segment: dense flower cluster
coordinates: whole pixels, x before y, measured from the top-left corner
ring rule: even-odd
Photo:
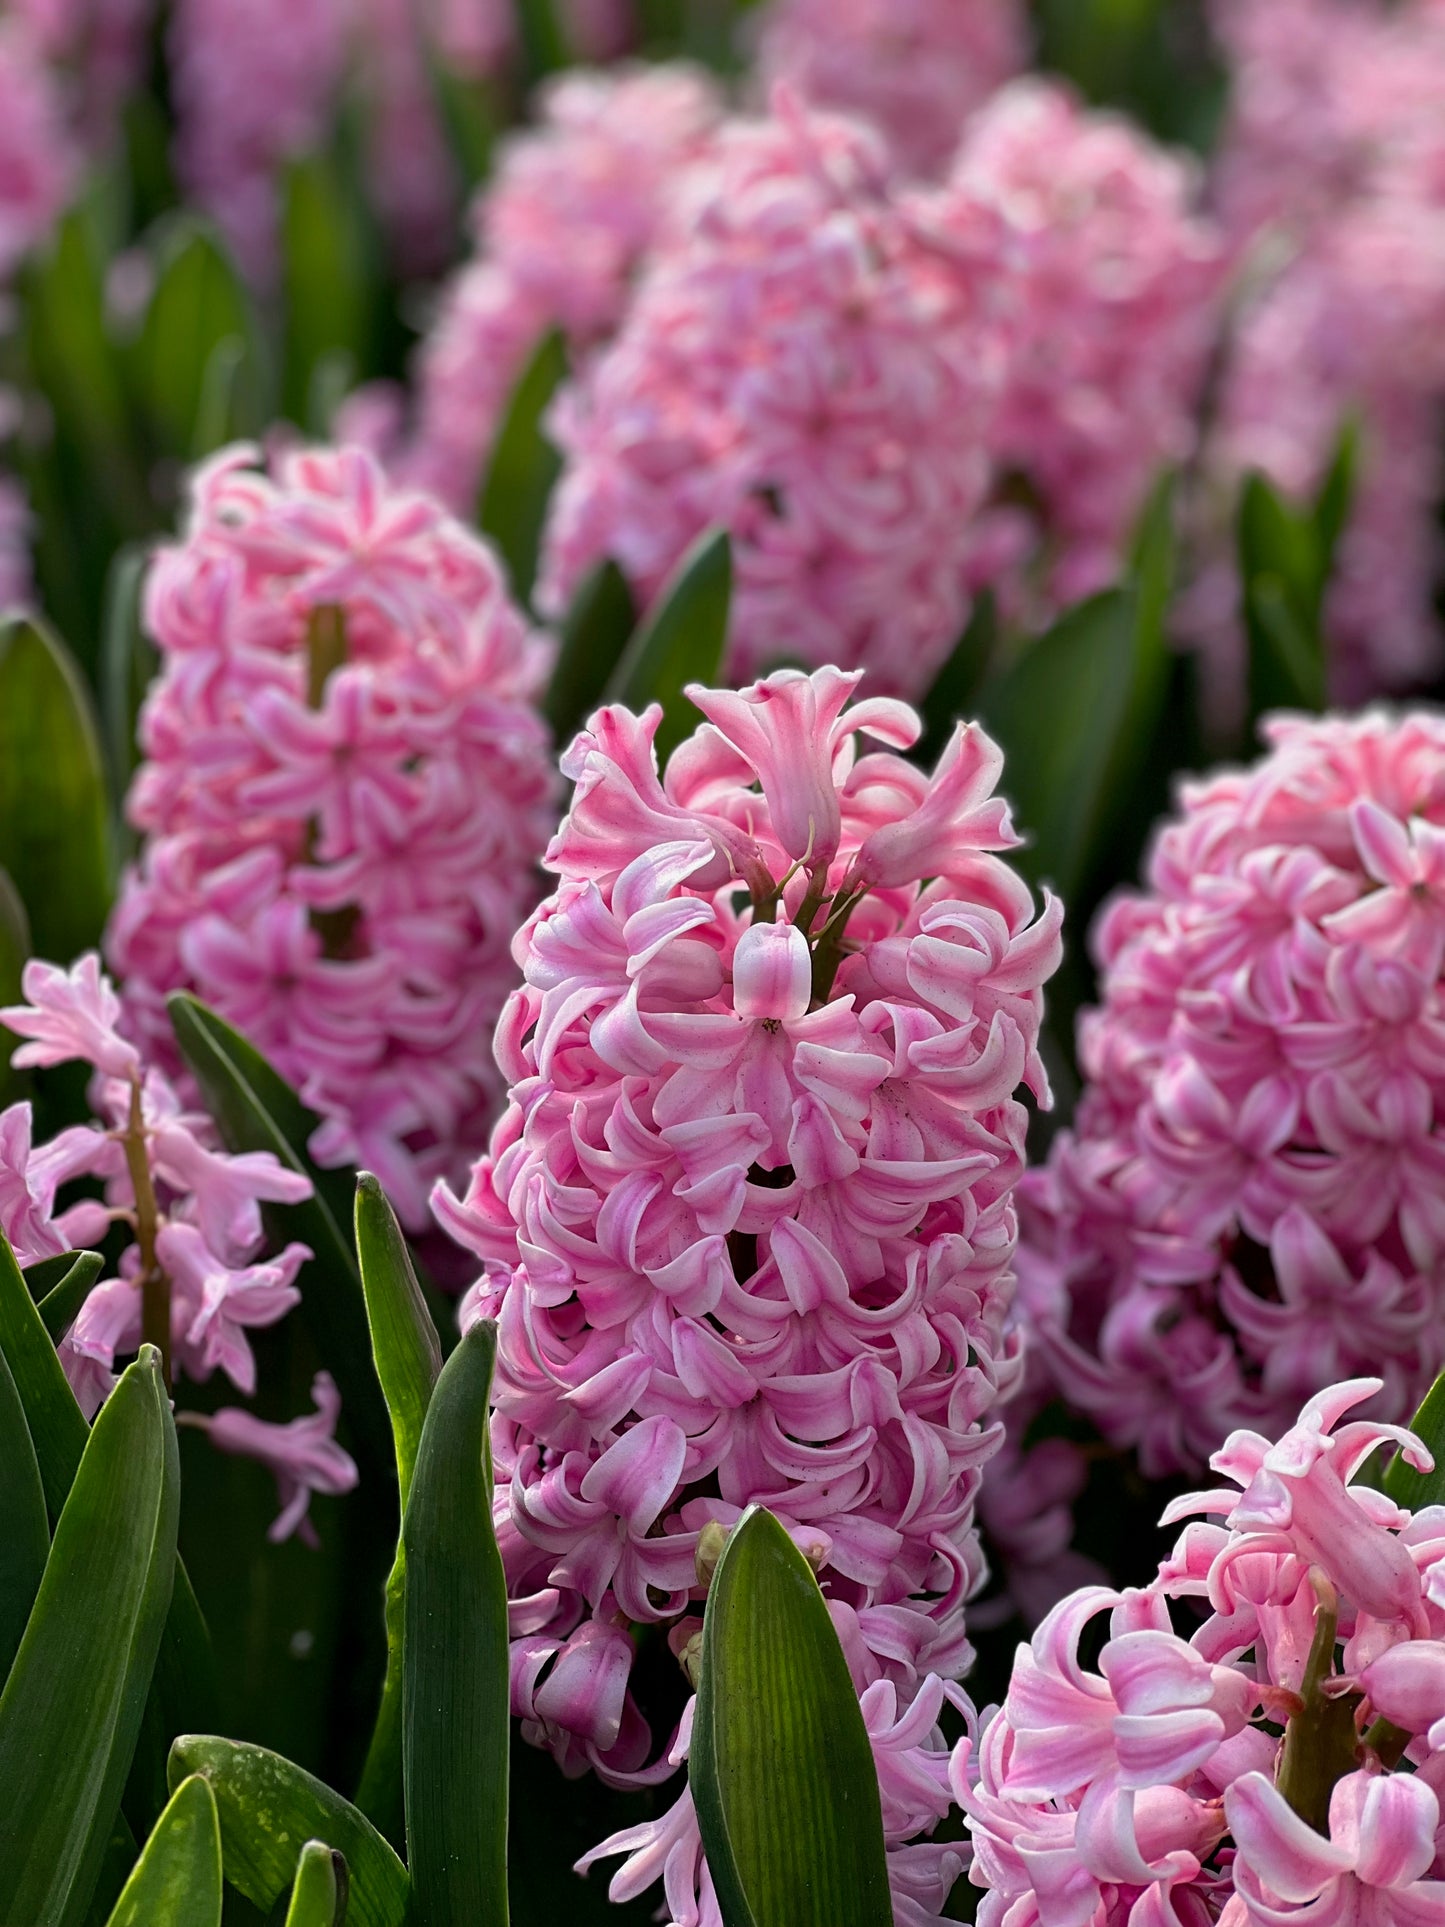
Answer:
[[[1005,1336],[1025,1121],[1017,1086],[1048,1095],[1036,1049],[1044,983],[1059,958],[1059,905],[1036,917],[1028,888],[992,853],[1015,841],[995,785],[1002,759],[977,727],[959,728],[932,778],[889,750],[857,751],[860,731],[895,750],[915,740],[919,719],[891,698],[848,704],[859,674],[783,671],[738,693],[689,688],[706,722],[657,775],[652,744],[660,713],[602,709],[563,759],[575,796],[546,860],[561,881],[517,938],[524,978],[496,1033],[512,1097],[464,1201],[439,1191],[438,1215],[487,1265],[463,1312],[500,1321],[494,1433],[498,1526],[513,1604],[513,1702],[530,1736],[576,1772],[590,1765],[616,1782],[665,1777],[686,1750],[686,1726],[650,1769],[651,1733],[629,1687],[639,1642],[660,1628],[687,1669],[700,1623],[708,1540],[755,1500],[772,1506],[820,1571],[880,1757],[899,1920],[934,1918],[958,1861],[947,1845],[900,1846],[946,1810],[944,1759],[934,1730],[944,1683],[969,1663],[963,1608],[981,1573],[972,1515],[981,1466],[999,1442],[993,1407],[1018,1367]],[[637,1892],[665,1870],[671,1919],[718,1923],[687,1798],[666,1819],[599,1850],[630,1853],[613,1892]]]
[[[1080,1023],[1080,1055],[1087,1086],[1072,1129],[1028,1181],[1021,1293],[1055,1384],[1117,1444],[1135,1449],[1148,1477],[1196,1467],[1234,1424],[1280,1416],[1335,1377],[1378,1371],[1384,1417],[1407,1416],[1445,1358],[1445,719],[1372,713],[1357,720],[1278,718],[1266,726],[1272,752],[1256,766],[1187,785],[1148,862],[1148,892],[1113,901],[1095,932],[1103,1002]]]
[[[62,97],[42,57],[38,42],[21,19],[0,19],[0,283],[8,280],[28,252],[47,235],[74,187],[78,160],[67,128]]]
[[[66,75],[73,106],[75,132],[90,150],[98,150],[112,135],[129,90],[143,75],[148,36],[156,10],[156,0],[9,0],[6,11],[28,25],[47,60]]]
[[[562,328],[575,358],[611,337],[623,315],[633,278],[655,242],[681,171],[703,150],[720,117],[721,103],[710,81],[689,67],[672,65],[566,76],[545,92],[538,126],[512,139],[476,212],[477,257],[454,278],[420,360],[417,434],[404,471],[465,514],[474,502],[495,428],[527,357],[550,328]]]
[[[164,664],[142,714],[143,762],[129,798],[130,819],[148,840],[126,882],[107,939],[136,1033],[160,1050],[167,1035],[164,994],[187,985],[249,1035],[325,1119],[312,1148],[323,1163],[362,1162],[382,1177],[407,1222],[423,1221],[427,1187],[483,1137],[497,1095],[489,1032],[513,979],[507,945],[536,895],[535,865],[551,825],[555,785],[544,727],[531,701],[547,655],[506,598],[492,553],[425,496],[393,488],[360,450],[299,452],[280,458],[268,476],[237,448],[198,471],[185,540],[160,552],[148,576],[144,617]]]
[[[228,1155],[216,1149],[209,1118],[187,1109],[174,1087],[117,1029],[122,1007],[93,953],[68,972],[34,960],[24,971],[25,1004],[0,1010],[0,1022],[23,1041],[12,1058],[18,1068],[79,1061],[92,1067],[91,1099],[96,1121],[67,1128],[45,1146],[33,1144],[31,1105],[21,1101],[0,1112],[0,1228],[22,1266],[101,1242],[117,1223],[132,1233],[113,1274],[94,1286],[58,1347],[66,1373],[86,1417],[92,1416],[117,1382],[116,1359],[136,1352],[144,1336],[173,1354],[176,1368],[202,1382],[220,1369],[245,1396],[256,1390],[256,1368],[248,1333],[281,1320],[300,1300],[295,1277],[310,1251],[297,1242],[263,1261],[260,1205],[267,1201],[293,1202],[310,1195],[310,1182],[265,1152]],[[215,1416],[216,1442],[271,1463],[282,1482],[284,1509],[272,1536],[283,1537],[302,1526],[311,1491],[344,1492],[356,1484],[356,1468],[333,1437],[340,1402],[324,1374],[317,1387],[322,1416],[278,1428],[235,1409]],[[57,1210],[57,1194],[79,1178],[99,1181],[100,1192]],[[303,1456],[296,1427],[307,1428]]]
[[[1224,520],[1242,474],[1257,467],[1300,496],[1320,486],[1348,416],[1361,430],[1360,491],[1327,610],[1335,687],[1347,699],[1412,682],[1440,667],[1443,643],[1432,599],[1442,577],[1436,510],[1445,490],[1445,24],[1445,14],[1427,0],[1395,6],[1342,4],[1342,0],[1253,0],[1221,11],[1235,66],[1235,111],[1219,166],[1221,202],[1243,255],[1241,304],[1210,464]]]
[[[1200,182],[1194,164],[1157,146],[1121,117],[1086,110],[1056,83],[1026,79],[1004,89],[973,119],[944,188],[922,200],[924,229],[943,253],[955,250],[962,287],[956,320],[965,346],[978,340],[974,301],[980,237],[992,231],[994,323],[1006,344],[1005,389],[990,444],[1005,503],[991,513],[992,536],[980,542],[980,573],[990,570],[1010,601],[1020,601],[1019,562],[1051,603],[1068,603],[1111,582],[1148,492],[1161,471],[1194,453],[1201,385],[1218,321],[1223,255],[1220,235],[1198,209]]]
[[[968,608],[966,570],[989,477],[987,441],[996,367],[990,340],[967,342],[942,326],[938,277],[917,271],[913,230],[890,192],[885,154],[864,124],[809,111],[783,93],[768,120],[730,122],[686,183],[670,244],[657,251],[616,340],[560,400],[553,429],[568,458],[549,524],[541,599],[560,611],[591,564],[610,554],[645,600],[652,599],[696,537],[713,523],[732,531],[736,574],[729,668],[740,677],[791,659],[869,669],[877,686],[916,692],[960,633]]]
[[[942,172],[957,147],[968,115],[1024,66],[1027,47],[1026,11],[1015,0],[836,0],[775,0],[764,21],[758,60],[764,85],[784,80],[817,105],[859,114],[873,122],[884,134],[902,169],[921,176]]]
[[[1164,1927],[1435,1927],[1445,1919],[1441,1808],[1445,1769],[1445,1507],[1431,1505],[1413,1515],[1350,1479],[1379,1445],[1398,1444],[1409,1464],[1428,1471],[1432,1458],[1410,1433],[1343,1417],[1379,1388],[1366,1378],[1335,1385],[1312,1400],[1278,1441],[1238,1430],[1210,1462],[1233,1486],[1188,1496],[1167,1509],[1166,1524],[1204,1512],[1224,1523],[1191,1522],[1153,1583],[1138,1591],[1085,1590],[1061,1603],[1018,1654],[1005,1703],[954,1756],[954,1783],[974,1840],[971,1880],[984,1889],[979,1927]],[[1092,1667],[1079,1650],[1092,1620],[1108,1613],[1108,1636]],[[1174,1630],[1171,1600],[1194,1626],[1187,1640]]]

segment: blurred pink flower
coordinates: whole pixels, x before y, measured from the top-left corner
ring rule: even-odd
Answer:
[[[156,1052],[169,1049],[165,994],[186,985],[244,1031],[324,1118],[313,1148],[326,1163],[363,1163],[379,1173],[408,1223],[422,1222],[430,1180],[458,1172],[495,1106],[490,1027],[513,980],[510,934],[536,898],[536,862],[553,819],[555,780],[534,698],[547,653],[506,599],[492,553],[425,496],[388,485],[371,458],[356,450],[290,454],[264,474],[233,450],[198,473],[186,538],[158,555],[148,581],[145,616],[164,663],[142,715],[143,762],[130,796],[130,818],[148,839],[125,883],[106,938],[137,1034]]]
[[[492,437],[526,359],[551,327],[563,330],[573,357],[584,358],[616,330],[634,277],[655,241],[682,170],[705,146],[722,112],[717,93],[702,73],[681,65],[624,68],[615,74],[568,73],[543,90],[538,125],[509,139],[473,214],[478,252],[453,278],[419,360],[418,427],[402,471],[432,489],[461,513],[470,513],[485,469]]]
[[[885,136],[903,171],[925,177],[941,172],[957,147],[967,118],[997,88],[1025,67],[1029,34],[1025,9],[1015,0],[775,0],[762,17],[759,63],[764,86],[784,80],[816,106],[855,113],[873,122]]]
[[[311,1546],[319,1542],[307,1512],[313,1494],[341,1495],[357,1487],[359,1472],[348,1454],[335,1442],[334,1433],[340,1409],[340,1399],[329,1373],[320,1372],[311,1386],[315,1412],[280,1425],[263,1421],[239,1408],[223,1407],[206,1419],[193,1415],[190,1422],[202,1424],[217,1449],[258,1460],[276,1475],[282,1510],[267,1533],[272,1542],[284,1541],[295,1531]]]
[[[570,1772],[590,1766],[618,1785],[657,1782],[687,1753],[688,1720],[652,1763],[653,1737],[630,1688],[637,1627],[664,1626],[685,1670],[708,1578],[708,1546],[754,1501],[769,1504],[821,1575],[878,1753],[899,1920],[936,1918],[959,1862],[946,1842],[903,1845],[940,1818],[948,1801],[939,1718],[943,1685],[969,1664],[963,1605],[982,1575],[972,1516],[981,1467],[1000,1441],[991,1413],[1019,1367],[1005,1330],[1025,1116],[1016,1087],[1048,1097],[1037,1048],[1043,984],[1059,959],[1059,906],[1037,915],[1029,891],[995,854],[1015,842],[1004,810],[986,805],[1000,761],[982,733],[961,728],[932,780],[893,752],[916,739],[918,718],[891,698],[849,704],[859,673],[783,671],[740,692],[687,689],[706,721],[658,774],[651,748],[660,712],[600,711],[563,758],[574,799],[546,857],[559,883],[516,940],[525,981],[502,1014],[496,1042],[512,1096],[464,1200],[438,1189],[437,1215],[487,1266],[462,1313],[499,1319],[494,1446],[497,1522],[513,1605],[513,1710]],[[667,1815],[596,1850],[628,1856],[611,1889],[620,1899],[666,1874],[670,1919],[718,1921],[687,1796]],[[918,808],[935,827],[927,847],[887,836]]]
[[[77,184],[79,158],[66,122],[64,98],[58,80],[42,59],[40,45],[23,17],[0,18],[0,283],[9,279],[26,255],[47,237]]]

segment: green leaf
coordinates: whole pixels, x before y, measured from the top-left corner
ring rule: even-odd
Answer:
[[[99,666],[99,696],[105,743],[118,813],[139,758],[136,736],[139,710],[159,661],[157,651],[144,632],[141,620],[141,591],[151,556],[150,544],[134,543],[117,552],[108,577]]]
[[[65,964],[98,941],[110,901],[110,851],[107,796],[98,730],[89,694],[69,653],[45,627],[25,617],[0,623],[0,860],[25,904],[37,954]]]
[[[514,0],[519,42],[522,50],[525,74],[530,82],[534,82],[569,65],[573,57],[561,26],[556,0]]]
[[[314,1255],[302,1272],[302,1314],[313,1331],[323,1359],[334,1375],[363,1465],[363,1475],[390,1476],[391,1450],[388,1417],[372,1367],[370,1338],[360,1276],[335,1206],[346,1196],[343,1214],[350,1213],[349,1182],[342,1174],[319,1174],[303,1148],[317,1121],[258,1051],[221,1019],[190,995],[176,992],[167,1002],[178,1045],[228,1148],[233,1152],[267,1150],[283,1165],[311,1177],[316,1195],[298,1204],[266,1206],[265,1216],[279,1237],[305,1241]]]
[[[106,1927],[220,1927],[223,1900],[220,1826],[215,1801],[208,1783],[198,1775],[183,1780],[163,1811],[111,1915]]]
[[[50,1530],[39,1469],[21,1401],[6,1360],[0,1352],[0,1501],[0,1683],[5,1680],[20,1643],[41,1581],[50,1548]]]
[[[488,177],[499,130],[498,105],[488,81],[459,73],[433,48],[428,55],[428,69],[432,92],[449,146],[466,189],[471,190]]]
[[[1005,787],[1014,801],[1017,825],[1032,838],[1020,864],[1034,880],[1051,882],[1070,904],[1098,877],[1113,837],[1125,818],[1168,694],[1171,660],[1164,627],[1174,572],[1172,496],[1167,483],[1156,492],[1142,522],[1126,585],[1095,596],[1065,613],[1056,625],[984,686],[978,704],[984,724],[1006,753]]]
[[[1377,1484],[1397,1504],[1412,1511],[1445,1502],[1445,1372],[1436,1380],[1410,1423],[1409,1429],[1419,1437],[1435,1458],[1434,1470],[1427,1473],[1415,1471],[1398,1452],[1391,1458]]]
[[[137,1739],[175,1577],[179,1474],[174,1427],[156,1352],[148,1346],[126,1371],[96,1420],[59,1521],[38,1597],[0,1702],[0,1884],[13,1920],[41,1927],[67,1927],[85,1917]]]
[[[74,1261],[57,1284],[36,1302],[39,1315],[52,1342],[58,1345],[74,1321],[104,1267],[105,1261],[102,1252],[84,1251],[74,1255]]]
[[[710,530],[703,535],[682,560],[651,615],[632,638],[608,686],[605,700],[620,702],[639,712],[653,700],[660,702],[664,712],[655,743],[659,768],[664,768],[672,749],[692,732],[702,718],[681,692],[690,681],[711,684],[717,680],[726,644],[732,589],[731,541],[725,530]]]
[[[303,1848],[284,1927],[341,1927],[347,1915],[349,1879],[345,1857],[322,1841],[312,1840]]]
[[[507,568],[514,595],[519,602],[530,603],[537,571],[543,529],[552,492],[562,466],[562,457],[544,433],[543,417],[568,371],[567,349],[561,333],[554,330],[543,336],[522,371],[499,426],[479,500],[478,519],[481,532],[494,542]]]
[[[999,628],[996,604],[991,592],[986,591],[978,596],[965,631],[946,661],[919,707],[925,730],[913,755],[924,768],[932,768],[951,736],[955,722],[968,719],[973,704],[987,674],[991,657],[997,645]]]
[[[402,1505],[407,1501],[428,1405],[442,1365],[442,1350],[401,1230],[376,1178],[364,1172],[358,1178],[355,1211],[356,1242],[376,1368],[391,1419]],[[388,1837],[399,1842],[403,1835],[402,1720],[405,1604],[405,1553],[400,1543],[385,1589],[387,1661],[381,1703],[358,1794],[358,1804]]]
[[[603,699],[604,691],[636,627],[636,611],[630,589],[617,565],[609,559],[597,565],[583,580],[562,624],[557,661],[544,703],[544,711],[559,749],[564,748]]]
[[[335,157],[317,154],[293,162],[286,174],[282,220],[282,284],[284,316],[283,407],[290,419],[305,426],[318,364],[340,350],[350,356],[359,376],[371,368],[370,252],[358,208]]]
[[[50,1518],[58,1521],[68,1500],[91,1434],[67,1381],[53,1343],[8,1244],[0,1236],[0,1353],[6,1359],[24,1408]],[[163,1801],[165,1749],[176,1731],[210,1713],[214,1696],[214,1666],[207,1629],[183,1564],[177,1559],[174,1587],[128,1796],[138,1811],[154,1816]]]
[[[219,1810],[226,1880],[256,1906],[268,1912],[293,1884],[304,1843],[323,1839],[345,1856],[351,1878],[347,1927],[399,1927],[408,1917],[409,1882],[405,1868],[387,1843],[353,1806],[301,1768],[265,1749],[217,1737],[188,1735],[177,1740],[171,1755],[172,1785],[191,1773],[201,1773],[211,1785]]]
[[[1283,707],[1321,711],[1327,698],[1322,613],[1330,561],[1314,515],[1298,513],[1260,473],[1248,477],[1241,494],[1238,521],[1238,548],[1244,620],[1249,643],[1249,703],[1251,723],[1271,709]],[[1326,527],[1337,513],[1332,495],[1323,515]]]
[[[0,1002],[7,1005],[22,1002],[21,981],[24,966],[33,953],[28,917],[21,897],[7,871],[0,866]],[[27,1087],[26,1073],[14,1069],[9,1060],[17,1039],[0,1024],[0,1109],[18,1099]]]
[[[165,222],[160,240],[157,279],[136,348],[139,387],[152,429],[163,449],[189,460],[211,452],[227,429],[260,422],[261,397],[233,423],[232,410],[215,391],[219,382],[234,388],[248,364],[254,382],[259,348],[249,296],[224,244],[208,224],[184,212]],[[217,356],[224,351],[224,364],[217,365]]]
[[[472,1326],[443,1368],[428,1409],[403,1525],[406,1571],[404,1762],[408,1859],[413,1887],[413,1927],[506,1927],[509,1742],[510,1737],[506,1582],[492,1524],[493,1479],[488,1430],[490,1384],[496,1349],[496,1327],[485,1321]]]
[[[705,1613],[701,1670],[690,1759],[690,1779],[705,1849],[727,1927],[889,1927],[893,1919],[876,1770],[856,1690],[815,1576],[804,1557],[771,1514],[751,1506],[729,1537],[711,1583]]]

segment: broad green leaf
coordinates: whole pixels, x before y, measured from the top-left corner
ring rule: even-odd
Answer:
[[[21,978],[24,966],[33,953],[29,923],[24,904],[7,871],[0,867],[0,1003],[11,1004],[22,1001]],[[9,1057],[17,1040],[0,1024],[0,1109],[18,1099],[27,1087],[26,1073],[13,1069]]]
[[[39,1469],[21,1401],[4,1355],[0,1353],[0,1478],[0,1683],[5,1680],[20,1643],[41,1581],[50,1548],[50,1530]]]
[[[339,351],[349,354],[359,374],[370,369],[371,323],[368,247],[360,213],[335,157],[318,154],[293,162],[286,174],[282,219],[282,285],[284,336],[282,399],[285,412],[294,421],[305,426],[317,367],[326,357]]]
[[[1315,518],[1294,510],[1262,474],[1253,474],[1246,481],[1241,494],[1238,521],[1238,553],[1245,626],[1249,644],[1249,702],[1251,722],[1275,707],[1321,710],[1327,698],[1322,613],[1330,561]],[[1326,520],[1337,512],[1329,507]]]
[[[149,544],[135,543],[117,552],[108,578],[99,667],[100,706],[106,748],[118,812],[139,758],[136,736],[140,708],[158,663],[158,653],[143,631],[141,620],[141,591],[152,553]]]
[[[969,720],[971,708],[984,681],[998,640],[998,620],[995,599],[987,590],[977,598],[967,626],[919,707],[925,729],[913,755],[926,768],[932,768],[950,739],[956,722]]]
[[[51,1521],[58,1520],[69,1497],[90,1435],[38,1308],[5,1240],[0,1236],[0,1346],[23,1405]],[[153,1818],[164,1802],[164,1753],[176,1731],[210,1714],[214,1696],[214,1665],[207,1629],[183,1564],[177,1559],[174,1586],[127,1797],[137,1815]]]
[[[133,1872],[109,1918],[108,1927],[220,1927],[223,1900],[220,1827],[215,1801],[207,1781],[197,1775],[184,1780],[171,1798],[146,1843]]]
[[[43,626],[24,617],[0,624],[0,861],[25,903],[36,953],[65,964],[99,940],[110,899],[110,851],[107,795],[98,730],[90,697],[68,652]]]
[[[492,1524],[493,1479],[488,1430],[490,1384],[496,1349],[496,1327],[485,1321],[473,1326],[444,1366],[430,1402],[403,1524],[406,1576],[403,1744],[408,1861],[413,1887],[412,1927],[506,1927],[509,1745],[510,1740],[506,1582]]]
[[[1390,1499],[1414,1512],[1426,1506],[1445,1503],[1445,1373],[1435,1381],[1410,1423],[1410,1428],[1428,1448],[1435,1460],[1434,1470],[1427,1473],[1416,1472],[1397,1452],[1384,1469],[1377,1483]]]
[[[187,1735],[177,1740],[171,1755],[172,1785],[191,1773],[203,1774],[212,1787],[220,1817],[225,1877],[247,1899],[266,1912],[293,1886],[304,1844],[322,1839],[345,1856],[351,1880],[347,1927],[400,1927],[408,1918],[409,1883],[406,1870],[389,1845],[352,1805],[304,1770],[265,1749],[216,1737]]]
[[[355,1236],[376,1368],[390,1414],[402,1505],[407,1501],[428,1404],[442,1366],[442,1349],[400,1228],[376,1178],[364,1172],[358,1178],[355,1211]],[[399,1842],[403,1835],[402,1716],[405,1600],[405,1554],[400,1543],[385,1590],[387,1663],[381,1703],[358,1795],[358,1805],[390,1839]]]
[[[1133,780],[1143,765],[1166,700],[1171,667],[1164,627],[1174,563],[1171,499],[1167,486],[1159,490],[1145,515],[1126,586],[1101,593],[1070,610],[1010,666],[988,681],[978,697],[981,720],[1006,752],[1008,785],[1018,826],[1031,840],[1020,860],[1032,878],[1052,883],[1070,904],[1096,876],[1132,796]]]
[[[635,633],[609,682],[605,700],[620,702],[639,712],[654,699],[662,704],[663,718],[655,741],[659,768],[664,768],[672,749],[689,735],[702,718],[681,692],[688,683],[712,684],[717,680],[726,643],[732,591],[731,541],[725,530],[707,531],[682,560],[651,615]]]
[[[322,1841],[312,1840],[303,1847],[284,1927],[341,1927],[347,1915],[349,1878],[345,1857]]]
[[[525,72],[529,81],[534,82],[569,65],[573,57],[563,30],[556,0],[514,0],[519,42],[522,50]]]
[[[190,460],[213,449],[219,400],[214,390],[224,373],[214,366],[218,352],[226,349],[232,372],[223,376],[228,385],[237,380],[248,359],[255,370],[256,328],[247,291],[222,241],[209,225],[187,212],[166,223],[160,241],[156,283],[136,348],[139,385],[151,426],[163,449]],[[230,423],[230,410],[220,410],[222,434]]]
[[[0,1703],[0,1885],[13,1921],[67,1927],[85,1918],[138,1735],[175,1577],[179,1474],[174,1428],[155,1350],[147,1347],[124,1374],[96,1420],[58,1524],[42,1584]]]
[[[712,1580],[705,1612],[701,1672],[688,1771],[703,1841],[727,1927],[889,1927],[893,1921],[876,1769],[856,1691],[816,1579],[805,1558],[772,1515],[754,1506],[731,1533]]]
[[[58,1283],[36,1302],[40,1317],[52,1342],[58,1345],[74,1321],[104,1267],[104,1256],[101,1252],[85,1251],[75,1254],[73,1262]]]
[[[557,660],[543,706],[557,747],[563,750],[599,703],[636,626],[636,611],[630,589],[617,565],[609,559],[592,569],[582,583],[562,624]]]
[[[521,373],[499,426],[479,500],[478,519],[481,532],[493,541],[505,563],[516,600],[525,604],[531,602],[548,504],[562,465],[562,457],[544,433],[543,417],[568,371],[567,347],[559,331],[544,335]]]
[[[305,1153],[305,1143],[316,1120],[258,1051],[221,1019],[188,994],[176,993],[167,1002],[179,1048],[200,1088],[208,1110],[231,1152],[270,1150],[283,1165],[311,1177],[316,1195],[300,1204],[266,1206],[266,1217],[280,1236],[303,1240],[315,1254],[302,1273],[302,1314],[311,1327],[323,1359],[336,1380],[365,1475],[390,1476],[391,1452],[388,1417],[372,1366],[370,1339],[359,1272],[334,1207],[346,1195],[342,1213],[350,1213],[349,1182],[339,1174],[320,1175]]]

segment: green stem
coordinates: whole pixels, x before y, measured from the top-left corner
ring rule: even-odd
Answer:
[[[1354,1716],[1359,1694],[1328,1697],[1320,1690],[1333,1671],[1337,1631],[1337,1604],[1331,1589],[1328,1598],[1321,1597],[1316,1619],[1316,1630],[1300,1689],[1301,1709],[1287,1724],[1277,1777],[1278,1789],[1295,1812],[1318,1833],[1328,1838],[1330,1797],[1337,1782],[1357,1766],[1358,1741]]]

